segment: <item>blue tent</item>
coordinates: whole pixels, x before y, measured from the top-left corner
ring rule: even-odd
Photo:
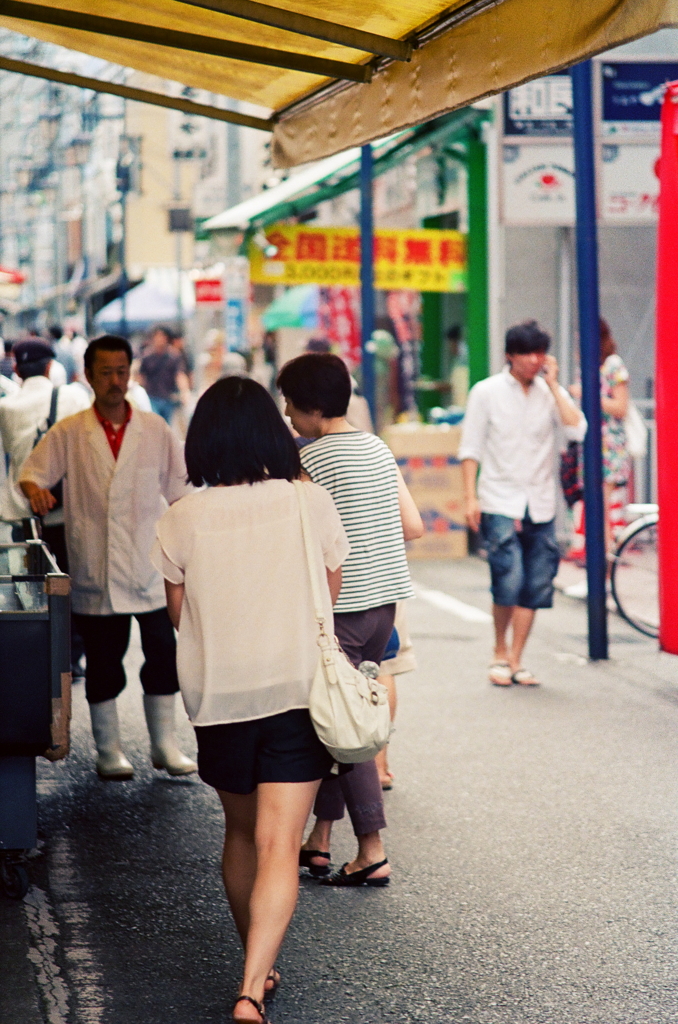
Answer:
[[[125,306],[127,333],[145,330],[156,323],[170,323],[179,319],[179,314],[176,296],[160,291],[145,281],[127,291]],[[122,326],[121,322],[122,306],[120,298],[116,298],[103,307],[94,317],[95,328],[99,331],[110,333],[120,333]]]

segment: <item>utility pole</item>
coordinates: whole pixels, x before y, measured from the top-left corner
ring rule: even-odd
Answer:
[[[374,235],[373,212],[373,157],[371,143],[361,147],[360,182],[360,207],[361,261],[360,270],[361,292],[362,385],[364,396],[367,400],[375,429],[377,429],[376,390],[375,381],[374,354],[371,340],[374,329],[375,311],[374,276]]]
[[[588,597],[589,657],[593,660],[608,659],[608,642],[606,596],[606,557],[604,523],[605,510],[603,497],[600,374],[599,288],[596,207],[594,136],[592,97],[592,67],[590,59],[571,68],[573,99],[573,133],[575,164],[576,224],[576,243],[582,394],[582,408],[588,424],[584,447],[584,492]]]
[[[127,127],[127,100],[123,100],[123,133],[120,137],[119,144],[120,148],[116,172],[116,179],[117,189],[120,193],[121,215],[120,268],[120,274],[118,288],[121,309],[120,318],[120,332],[124,338],[128,335],[127,319],[127,302],[126,297],[128,289],[126,231],[127,223],[127,196],[131,186],[131,168],[134,158],[126,131]]]
[[[178,229],[175,233],[175,254],[177,277],[176,299],[177,303],[177,316],[179,331],[183,332],[182,275],[182,248],[184,231]],[[173,200],[178,205],[181,199],[181,167],[180,158],[175,150],[173,161],[174,180],[173,187]]]

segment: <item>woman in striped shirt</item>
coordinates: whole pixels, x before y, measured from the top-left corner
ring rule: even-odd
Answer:
[[[350,375],[341,358],[330,354],[305,354],[287,363],[280,372],[277,383],[286,400],[286,412],[300,436],[316,439],[300,451],[302,468],[310,479],[331,492],[350,543],[350,553],[342,568],[342,585],[334,610],[335,633],[348,657],[357,666],[365,660],[380,664],[393,628],[396,601],[413,596],[404,542],[422,535],[423,524],[390,450],[378,437],[353,428],[345,418],[351,391]],[[300,854],[300,863],[324,884],[343,886],[385,886],[389,883],[390,869],[379,831],[386,826],[381,785],[374,760],[323,781],[315,805],[316,822]],[[358,840],[358,856],[335,873],[330,873],[330,840],[333,821],[341,819],[347,808]]]

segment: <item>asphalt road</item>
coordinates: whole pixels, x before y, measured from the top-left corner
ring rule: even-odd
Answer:
[[[394,874],[387,890],[333,890],[303,879],[298,909],[279,960],[284,982],[270,1012],[274,1024],[663,1024],[678,1021],[676,842],[678,831],[678,662],[613,619],[610,663],[586,664],[585,607],[560,596],[553,611],[540,614],[526,664],[545,681],[540,690],[491,688],[485,678],[490,642],[489,624],[472,611],[489,609],[485,565],[470,559],[462,563],[415,563],[414,575],[424,592],[409,608],[420,670],[399,680],[400,708],[390,754],[396,788],[386,796],[389,828],[385,836]],[[33,885],[23,904],[0,901],[4,945],[0,968],[0,1022],[12,1024],[226,1024],[238,979],[240,952],[218,873],[223,818],[213,792],[196,778],[177,781],[154,771],[148,762],[135,647],[129,657],[131,682],[121,702],[126,747],[137,772],[133,782],[101,784],[92,770],[92,747],[82,686],[76,689],[72,755],[65,763],[39,765],[41,852],[29,862]],[[336,828],[335,864],[353,857],[354,845],[348,824]],[[194,750],[191,728],[185,721],[180,729],[186,750]],[[441,592],[465,603],[447,610]]]

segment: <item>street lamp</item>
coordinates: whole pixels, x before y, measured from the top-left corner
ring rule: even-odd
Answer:
[[[135,156],[133,139],[126,135],[121,135],[119,139],[119,154],[116,169],[116,185],[121,198],[121,226],[120,259],[121,268],[119,286],[119,295],[121,306],[120,329],[122,336],[127,337],[126,296],[127,291],[126,242],[126,202],[127,196],[132,187],[132,175]]]

